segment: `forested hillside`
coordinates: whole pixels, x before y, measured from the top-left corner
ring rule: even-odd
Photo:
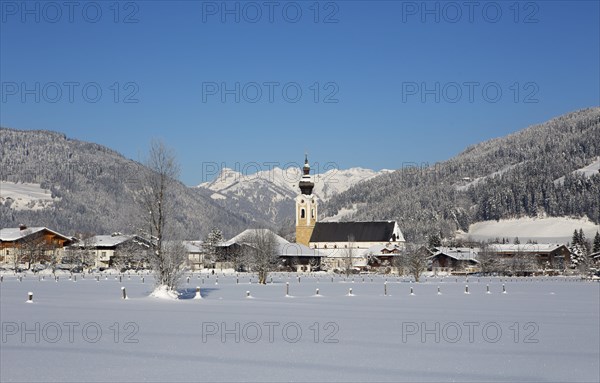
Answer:
[[[456,229],[467,230],[470,223],[485,220],[538,215],[588,217],[596,223],[600,222],[600,173],[592,174],[575,171],[599,160],[600,152],[600,108],[592,108],[571,113],[523,130],[502,138],[495,139],[469,147],[455,158],[430,166],[400,169],[392,173],[380,176],[354,187],[332,198],[326,205],[325,214],[335,215],[342,211],[350,212],[343,217],[347,220],[386,219],[398,219],[408,240],[419,240],[434,231],[441,231],[444,236],[452,236]]]
[[[141,175],[149,170],[137,162],[127,159],[118,153],[100,145],[69,139],[63,134],[45,131],[23,131],[0,128],[0,181],[39,184],[42,189],[49,190],[52,196],[53,204],[43,209],[14,209],[10,199],[0,205],[0,227],[13,227],[21,223],[32,226],[47,226],[67,234],[82,232],[100,233],[131,232],[137,230],[140,212],[134,198],[140,187]],[[228,235],[234,235],[248,225],[241,217],[218,206],[207,195],[178,183],[174,192],[177,209],[176,218],[178,231],[183,237],[191,239],[203,237],[214,226],[220,227]]]

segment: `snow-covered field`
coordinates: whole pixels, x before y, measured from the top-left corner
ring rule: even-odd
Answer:
[[[588,239],[593,239],[596,232],[600,230],[600,225],[595,224],[587,218],[583,218],[577,219],[565,217],[545,217],[541,218],[531,217],[522,217],[524,218],[507,219],[496,221],[486,221],[480,222],[470,225],[468,233],[458,233],[461,238],[470,238],[474,240],[485,240],[505,237],[511,239],[518,237],[522,243],[530,239],[545,243],[561,243],[565,244],[571,241],[572,237],[573,231],[582,228],[585,234]]]
[[[578,381],[598,382],[600,378],[600,283],[563,278],[507,280],[470,277],[468,284],[470,294],[465,294],[465,278],[430,278],[417,284],[392,277],[387,278],[388,297],[384,295],[384,276],[354,276],[354,281],[326,275],[297,277],[293,274],[274,274],[273,283],[265,286],[249,283],[250,275],[228,275],[212,276],[193,274],[189,283],[183,279],[184,299],[174,301],[148,297],[152,287],[151,277],[125,276],[121,284],[113,275],[96,281],[91,275],[73,281],[63,274],[58,282],[28,274],[20,283],[15,275],[7,274],[0,285],[0,312],[2,327],[0,362],[0,381],[111,381],[419,381],[501,381],[505,382]],[[196,285],[201,287],[203,299],[193,299]],[[28,292],[34,292],[33,303],[26,303]],[[129,299],[120,298],[124,286]],[[287,281],[290,296],[285,297]],[[492,294],[485,294],[488,284]]]
[[[18,210],[39,210],[52,205],[54,201],[49,190],[45,190],[41,188],[40,184],[28,183],[16,183],[5,181],[0,181],[0,204],[4,204],[7,200],[12,201],[11,208]]]

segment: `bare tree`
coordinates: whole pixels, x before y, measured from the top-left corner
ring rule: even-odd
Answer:
[[[51,267],[53,274],[55,274],[58,265],[61,260],[59,251],[54,244],[48,243],[44,241],[41,245],[40,253],[42,257],[37,260],[43,262],[44,262]]]
[[[12,260],[13,268],[16,271],[18,269],[22,262],[24,257],[24,252],[22,248],[20,247],[16,247],[15,251],[13,252],[11,260]]]
[[[149,169],[142,177],[142,189],[140,193],[140,205],[142,212],[143,222],[141,230],[143,236],[147,239],[150,248],[149,255],[149,262],[155,274],[157,287],[166,286],[168,290],[176,290],[179,277],[182,272],[185,257],[181,251],[182,243],[176,242],[168,246],[165,243],[167,239],[172,240],[176,239],[176,234],[172,224],[174,213],[174,200],[172,192],[179,173],[179,166],[176,160],[175,154],[160,141],[153,141],[150,148],[146,164]]]
[[[401,254],[393,257],[392,261],[392,265],[397,269],[398,276],[402,276],[405,275],[406,271],[406,267],[405,254]]]
[[[355,256],[355,248],[354,250],[355,244],[354,238],[353,234],[348,236],[348,241],[346,245],[346,249],[344,250],[343,267],[344,272],[347,278],[353,271],[353,259]]]
[[[71,263],[84,268],[92,266],[95,260],[95,253],[93,249],[95,244],[94,241],[94,235],[90,233],[79,233],[75,235],[76,242],[68,247],[65,251],[66,255],[63,259],[63,263],[66,259]]]
[[[481,244],[480,251],[478,254],[478,258],[480,269],[483,274],[489,274],[499,272],[501,268],[500,262],[497,254],[490,249],[489,245],[485,244]]]
[[[167,271],[163,275],[164,285],[169,286],[172,290],[176,289],[181,278],[185,270],[184,265],[188,255],[187,249],[182,241],[176,240],[178,241],[169,241],[163,244],[163,253],[165,256],[162,265],[163,269]]]
[[[411,244],[407,244],[405,248],[401,257],[403,263],[403,267],[407,270],[409,274],[413,276],[415,280],[415,282],[419,282],[420,277],[427,267],[427,257],[424,253],[419,251],[418,248]]]
[[[275,270],[278,264],[277,241],[274,233],[267,229],[255,229],[248,232],[241,240],[244,245],[244,256],[245,262],[251,271],[257,272],[258,276],[258,280],[260,284],[266,284],[267,277],[269,272]]]
[[[33,264],[43,261],[47,261],[51,264],[53,260],[58,261],[52,258],[50,253],[54,251],[53,247],[46,241],[42,232],[32,233],[31,229],[26,229],[22,238],[18,242],[18,247],[15,256],[15,270],[18,266],[17,263],[27,262],[27,269],[30,269]]]
[[[147,261],[148,257],[146,244],[141,242],[134,237],[133,238],[117,246],[115,253],[111,258],[111,262],[118,268],[123,268],[140,267]]]
[[[510,262],[510,269],[513,274],[518,275],[524,275],[530,271],[535,270],[536,266],[536,262],[535,255],[527,251],[522,251],[527,249],[522,249],[517,244],[517,248]]]

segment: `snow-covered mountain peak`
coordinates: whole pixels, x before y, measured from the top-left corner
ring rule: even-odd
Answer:
[[[274,167],[249,174],[229,168],[223,168],[214,180],[199,184],[196,188],[211,190],[211,198],[227,208],[240,212],[251,219],[261,218],[268,221],[275,221],[293,216],[294,200],[299,193],[298,183],[302,175],[300,167],[290,167],[284,168]],[[312,175],[315,184],[314,193],[321,201],[325,201],[359,183],[390,171],[386,170],[377,171],[357,167],[349,169],[331,169],[323,173]]]
[[[277,167],[259,171],[252,174],[247,174],[228,168],[223,168],[217,177],[212,181],[201,183],[197,187],[208,189],[221,195],[233,193],[239,196],[244,195],[243,191],[251,189],[255,191],[257,187],[265,187],[274,191],[281,197],[292,198],[298,194],[298,182],[301,176],[300,169],[293,167],[284,169]],[[387,170],[377,171],[357,167],[343,170],[337,169],[331,169],[325,172],[313,176],[315,184],[315,194],[323,200],[327,200],[333,195],[344,191],[358,183],[391,171]]]

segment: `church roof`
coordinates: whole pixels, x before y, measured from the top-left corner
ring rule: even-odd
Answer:
[[[370,221],[368,222],[316,222],[315,226],[313,230],[310,242],[347,242],[350,236],[354,237],[354,242],[387,242],[391,240],[396,225],[396,221]]]

